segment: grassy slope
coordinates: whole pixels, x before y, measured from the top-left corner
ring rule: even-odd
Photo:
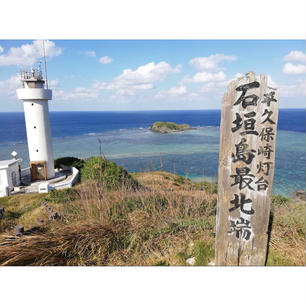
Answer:
[[[214,257],[216,186],[208,183],[204,184],[194,183],[176,175],[165,172],[145,172],[131,175],[147,188],[137,191],[124,187],[116,191],[111,191],[98,182],[84,182],[67,191],[54,192],[47,195],[37,194],[0,198],[0,207],[4,207],[6,211],[4,219],[0,221],[0,241],[12,233],[12,225],[24,225],[26,229],[37,225],[37,218],[45,219],[42,233],[19,238],[8,244],[0,246],[0,264],[23,265],[27,264],[42,265],[186,265],[186,258],[195,257],[195,265],[207,265]],[[273,202],[273,224],[269,248],[268,265],[305,265],[305,203],[276,197]],[[46,210],[39,204],[43,198],[64,217],[60,220],[48,222]]]

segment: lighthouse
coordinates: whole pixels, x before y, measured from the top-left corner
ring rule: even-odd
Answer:
[[[18,99],[23,101],[27,138],[28,148],[32,181],[41,180],[49,180],[55,176],[51,134],[50,126],[48,100],[52,100],[52,90],[48,89],[42,75],[40,62],[37,69],[33,68],[28,72],[26,71],[21,71],[21,80],[23,88],[17,89],[17,93]]]

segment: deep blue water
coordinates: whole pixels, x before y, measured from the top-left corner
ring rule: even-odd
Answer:
[[[102,141],[102,150],[105,156],[123,166],[130,172],[161,169],[183,175],[187,175],[193,179],[200,179],[204,176],[206,180],[216,181],[218,166],[220,110],[201,110],[197,111],[158,111],[102,112],[51,112],[50,117],[53,140],[54,157],[68,156],[87,157],[99,154],[98,136]],[[273,192],[292,196],[295,190],[306,189],[306,150],[305,127],[305,109],[281,109],[279,115],[275,162],[275,172],[273,188]],[[0,113],[0,160],[9,159],[11,151],[15,150],[23,160],[23,166],[27,166],[28,158],[24,117],[24,113]],[[148,128],[156,121],[173,121],[179,123],[187,123],[198,129],[174,134],[160,134],[151,132]]]
[[[171,121],[179,123],[187,123],[194,127],[199,126],[220,126],[220,110],[193,110],[191,111],[141,111],[107,112],[51,112],[50,115],[51,128],[53,137],[77,136],[92,133],[99,133],[113,130],[137,128],[150,126],[156,121]],[[0,143],[11,142],[21,142],[26,141],[26,135],[25,128],[24,115],[21,111],[20,113],[0,113]],[[305,109],[281,109],[279,113],[278,130],[283,130],[299,132],[305,132]]]

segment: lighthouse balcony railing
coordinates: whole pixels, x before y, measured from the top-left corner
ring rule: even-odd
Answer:
[[[42,73],[40,72],[32,74],[27,72],[23,72],[21,75],[21,79],[24,80],[40,80],[44,79],[42,77]]]

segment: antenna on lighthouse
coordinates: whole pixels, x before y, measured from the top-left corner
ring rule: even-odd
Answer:
[[[45,50],[44,39],[43,41],[43,48],[44,62],[45,77],[46,79],[46,89],[48,89],[48,85],[47,70],[46,61]]]

